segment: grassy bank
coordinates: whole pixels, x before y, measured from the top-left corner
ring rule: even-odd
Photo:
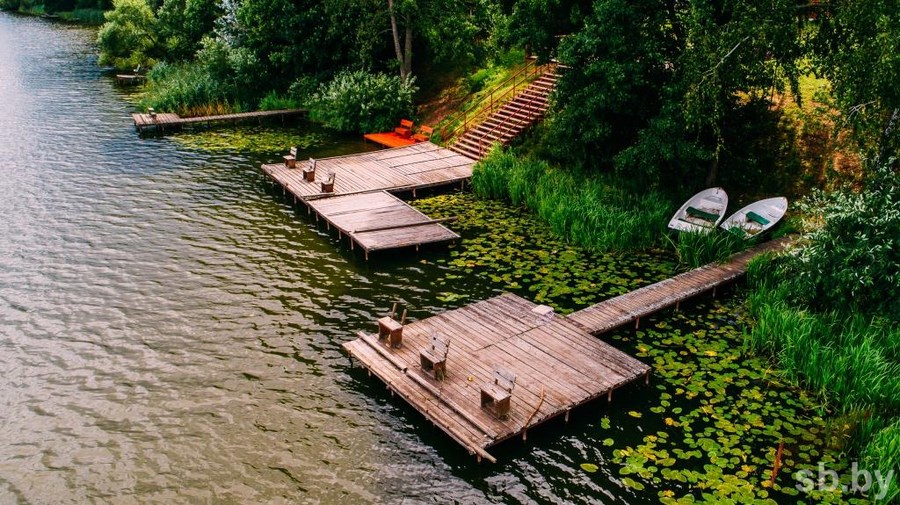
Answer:
[[[748,307],[756,322],[746,338],[746,345],[751,350],[770,359],[785,378],[816,393],[822,405],[837,415],[836,425],[843,434],[835,438],[861,467],[884,475],[893,470],[894,479],[870,492],[884,504],[900,500],[900,483],[896,474],[900,468],[900,312],[900,186],[893,160],[871,170],[865,188],[858,192],[848,190],[817,198],[803,210],[817,217],[818,226],[803,237],[803,247],[777,257],[763,257],[751,263],[748,276],[752,291],[748,299]]]
[[[651,190],[639,195],[630,193],[617,187],[614,182],[601,176],[585,176],[551,167],[546,162],[529,157],[520,157],[511,152],[495,149],[475,167],[473,178],[473,190],[480,197],[504,200],[531,210],[548,223],[555,233],[592,250],[631,250],[648,249],[661,245],[665,230],[665,221],[672,208],[671,203],[657,191]]]

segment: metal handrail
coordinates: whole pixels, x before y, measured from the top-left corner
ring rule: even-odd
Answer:
[[[468,108],[445,120],[444,125],[441,129],[441,142],[445,144],[450,139],[461,133],[468,131],[470,124],[474,125],[476,120],[484,115],[493,113],[495,109],[516,95],[518,87],[531,78],[542,73],[544,66],[537,66],[534,59],[530,59],[528,63],[512,75],[494,87],[489,94],[488,103],[473,114],[471,110],[484,101],[472,105]],[[509,85],[512,80],[512,87],[507,89],[502,94],[494,95],[497,91]],[[447,133],[448,125],[457,125]]]

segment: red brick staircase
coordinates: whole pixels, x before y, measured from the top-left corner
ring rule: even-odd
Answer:
[[[464,131],[448,148],[471,159],[481,160],[496,142],[505,146],[526,129],[542,118],[549,106],[549,96],[554,90],[559,77],[552,66],[501,106],[475,127]]]

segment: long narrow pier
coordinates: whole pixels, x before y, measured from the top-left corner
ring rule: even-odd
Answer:
[[[564,317],[554,314],[549,307],[537,305],[515,295],[507,294],[405,325],[388,318],[379,319],[379,333],[360,332],[358,338],[342,345],[348,353],[422,414],[479,459],[496,460],[486,449],[515,436],[526,437],[529,429],[557,416],[567,415],[572,408],[603,396],[611,401],[615,390],[642,377],[649,381],[650,367],[596,338],[600,334],[629,323],[638,323],[641,318],[733,281],[745,273],[748,262],[759,254],[784,248],[791,240],[782,238],[755,247],[734,256],[726,263],[708,265],[592,306]],[[492,399],[498,370],[516,378],[509,399],[509,412],[504,418],[498,417],[496,406],[484,398]],[[449,342],[445,359],[446,373],[441,381],[432,365],[435,339]],[[398,348],[390,343],[395,335],[402,343]]]
[[[299,160],[293,168],[284,163],[261,165],[262,172],[293,197],[295,202],[302,202],[317,219],[324,219],[329,228],[334,227],[342,235],[349,236],[351,248],[358,245],[367,257],[373,251],[423,245],[457,239],[458,235],[446,228],[441,221],[430,219],[391,194],[432,187],[461,184],[472,176],[474,160],[429,142],[423,142],[408,146],[356,154],[317,159],[311,181],[307,177],[312,161]],[[330,191],[324,192],[329,180],[333,182]]]
[[[791,241],[785,237],[758,245],[734,256],[727,263],[707,265],[602,302],[573,313],[568,316],[570,320],[578,324],[595,336],[627,324],[633,323],[639,327],[640,319],[668,307],[678,307],[681,302],[729,283],[744,275],[749,261],[758,255],[768,251],[780,251]]]
[[[253,119],[274,118],[283,118],[301,115],[308,113],[305,109],[284,109],[280,110],[259,111],[218,115],[191,117],[181,117],[173,113],[158,113],[154,114],[140,113],[132,114],[135,127],[140,133],[147,129],[153,129],[162,132],[167,128],[173,129],[188,124],[223,122],[235,122]]]

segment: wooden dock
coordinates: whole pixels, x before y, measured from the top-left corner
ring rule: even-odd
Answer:
[[[162,133],[166,128],[173,129],[190,124],[222,122],[236,122],[255,119],[274,118],[283,118],[307,114],[305,109],[284,109],[283,110],[261,111],[208,116],[188,117],[181,117],[173,113],[158,113],[154,114],[142,113],[136,113],[132,114],[133,121],[136,128],[141,133],[146,129],[153,129]]]
[[[399,147],[411,145],[417,143],[417,141],[409,137],[405,137],[393,132],[385,132],[381,133],[371,133],[363,135],[364,139],[389,148]]]
[[[678,307],[681,302],[705,292],[712,291],[725,284],[732,282],[745,274],[747,265],[752,258],[767,251],[777,251],[783,249],[791,240],[785,237],[764,243],[733,256],[728,262],[721,264],[710,264],[599,303],[566,316],[595,336],[627,324],[634,323],[637,328],[641,318],[672,306]]]
[[[592,306],[564,318],[513,294],[507,294],[406,325],[392,323],[402,332],[402,347],[394,348],[376,334],[360,332],[358,338],[342,345],[349,353],[417,410],[480,459],[496,460],[485,449],[520,434],[525,437],[527,430],[547,420],[568,412],[574,407],[602,396],[612,400],[613,391],[641,377],[649,379],[650,367],[597,339],[597,335],[629,323],[638,323],[640,318],[732,281],[743,275],[750,260],[761,253],[780,250],[790,242],[790,237],[765,243],[733,256],[726,264],[708,265]],[[505,369],[516,376],[508,419],[500,419],[482,405],[482,391],[496,369]],[[427,370],[429,361],[421,359],[422,350],[427,352],[434,335],[449,338],[445,379],[438,380]]]
[[[343,344],[345,349],[390,388],[477,457],[496,461],[485,449],[510,438],[525,435],[529,429],[557,416],[566,415],[574,407],[603,396],[611,400],[613,391],[637,379],[649,377],[650,367],[595,338],[575,323],[516,295],[507,294],[402,326],[402,348],[393,348],[375,334],[361,333],[357,339]],[[511,394],[509,415],[501,420],[481,404],[482,388],[490,386],[495,370],[510,371],[516,378]],[[420,352],[428,347],[434,334],[450,339],[446,359],[446,374],[443,380],[437,380],[421,366]]]
[[[458,184],[470,178],[476,161],[429,142],[423,142],[408,146],[356,154],[316,159],[316,182],[311,183],[304,180],[302,169],[308,166],[308,161],[298,159],[296,168],[289,168],[283,163],[262,165],[262,171],[298,199],[305,201],[318,198],[385,190],[392,192],[407,191],[431,187]],[[334,194],[322,194],[319,182],[327,177],[328,173],[335,173]]]
[[[351,249],[357,244],[364,252],[366,257],[373,251],[423,245],[457,239],[458,235],[443,226],[440,221],[432,220],[389,193],[393,192],[410,191],[414,194],[417,189],[457,184],[461,184],[471,177],[474,160],[427,142],[421,142],[413,145],[364,153],[317,159],[312,182],[307,180],[304,173],[311,163],[305,160],[297,160],[294,169],[283,163],[261,165],[262,172],[293,196],[295,202],[303,202],[311,213],[350,238]],[[332,191],[323,193],[323,182],[329,179],[331,173],[334,177]]]
[[[367,259],[370,252],[387,249],[413,246],[417,248],[424,244],[444,242],[459,239],[458,235],[441,224],[444,220],[433,220],[386,191],[378,191],[336,197],[315,199],[308,202],[309,208],[325,219],[329,226],[337,228],[339,233],[349,237],[352,250],[355,243],[363,250]]]

